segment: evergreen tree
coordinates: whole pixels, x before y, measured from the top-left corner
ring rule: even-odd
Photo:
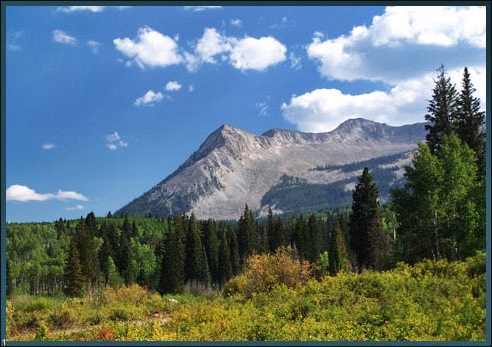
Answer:
[[[216,223],[211,219],[210,219],[203,223],[204,234],[203,232],[203,244],[205,248],[206,254],[208,261],[208,265],[212,282],[217,284],[219,275],[218,265],[219,261],[219,242],[217,236]]]
[[[130,223],[128,220],[128,215],[126,215],[124,220],[123,225],[120,236],[118,251],[118,261],[115,263],[126,285],[128,285],[133,282],[131,267],[132,257],[130,243]]]
[[[371,248],[369,236],[371,232],[371,228],[377,217],[378,199],[378,190],[369,172],[369,168],[365,167],[353,194],[352,213],[350,220],[350,245],[354,252],[359,271],[372,266],[370,259],[370,252]]]
[[[98,266],[96,261],[97,257],[96,248],[94,242],[94,236],[85,220],[81,217],[77,224],[74,236],[73,236],[79,256],[79,262],[81,267],[81,271],[90,290],[97,284],[98,274]],[[87,220],[91,221],[90,213]]]
[[[228,236],[227,238],[226,228],[222,228],[220,234],[219,248],[220,247],[219,253],[218,264],[217,282],[221,289],[226,282],[226,281],[232,277],[232,270],[230,250]]]
[[[439,73],[433,90],[432,100],[430,100],[427,109],[428,113],[424,116],[426,120],[432,124],[426,124],[425,128],[428,132],[426,136],[426,140],[433,155],[438,151],[442,144],[442,137],[445,135],[450,135],[455,130],[456,126],[458,103],[458,95],[455,87],[451,82],[449,77],[446,77],[446,72],[442,64],[438,70]]]
[[[68,261],[65,267],[64,274],[64,284],[65,282],[64,292],[67,296],[72,297],[78,297],[83,295],[84,291],[84,277],[82,273],[82,270],[79,257],[79,253],[77,249],[76,240],[72,239],[70,243],[68,257]]]
[[[258,240],[258,236],[256,223],[254,219],[252,209],[251,211],[246,203],[243,214],[240,217],[239,222],[238,239],[239,253],[241,260],[246,258],[257,250]]]
[[[341,227],[337,219],[335,219],[333,223],[332,231],[330,235],[329,248],[328,252],[329,260],[329,271],[331,275],[335,275],[339,272],[343,270],[350,271],[350,262],[349,262],[346,248]]]
[[[485,112],[480,110],[480,99],[472,95],[476,92],[476,90],[471,82],[469,73],[466,66],[464,70],[462,82],[462,87],[458,99],[458,114],[457,135],[463,142],[467,144],[469,148],[473,150],[477,159],[478,173],[478,179],[485,177],[486,160],[485,123]]]
[[[186,242],[185,276],[185,282],[199,282],[206,285],[210,285],[210,275],[205,250],[202,245],[200,232],[194,215],[193,212],[189,218]]]
[[[239,247],[235,230],[231,229],[228,236],[229,237],[230,257],[231,267],[233,276],[239,274],[241,268],[240,265]]]
[[[267,232],[269,248],[270,252],[274,252],[279,247],[285,244],[283,225],[281,220],[274,218],[272,209],[270,207],[268,211],[267,224]]]
[[[370,222],[368,226],[368,232],[369,250],[368,261],[369,267],[377,270],[381,270],[385,264],[385,262],[389,252],[389,236],[383,228],[380,213],[380,207],[379,202],[377,202],[376,211],[374,218]]]
[[[158,287],[158,291],[162,294],[167,293],[176,293],[182,291],[184,283],[185,248],[182,242],[182,237],[178,229],[171,229],[168,234],[163,246],[163,252],[161,267],[161,273]]]

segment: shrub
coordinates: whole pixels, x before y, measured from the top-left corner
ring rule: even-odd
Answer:
[[[269,254],[253,255],[246,259],[246,268],[243,274],[234,278],[227,283],[225,293],[230,294],[238,293],[250,299],[253,293],[266,292],[270,291],[274,286],[282,284],[292,288],[305,283],[311,278],[311,267],[308,261],[301,261],[291,256],[292,252],[292,248],[282,246],[277,249],[275,254]]]
[[[111,341],[116,339],[117,338],[117,334],[114,331],[107,327],[102,327],[98,332],[96,336],[96,340]]]

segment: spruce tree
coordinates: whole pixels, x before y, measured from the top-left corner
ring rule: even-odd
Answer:
[[[198,282],[206,285],[210,285],[210,275],[207,260],[205,249],[202,245],[200,232],[193,212],[189,218],[186,242],[185,278],[185,282]]]
[[[373,266],[370,260],[370,255],[371,247],[369,235],[372,231],[371,226],[375,221],[377,217],[378,201],[378,189],[372,178],[367,167],[365,166],[353,193],[352,212],[350,220],[350,245],[355,255],[359,272],[364,268],[368,268]]]
[[[239,252],[239,248],[238,244],[237,237],[235,230],[231,229],[228,234],[229,240],[230,254],[230,258],[232,273],[233,276],[239,274],[241,267]]]
[[[205,248],[206,254],[208,261],[208,265],[212,282],[217,283],[218,279],[219,247],[219,242],[217,236],[216,223],[211,219],[209,219],[203,223],[203,244]]]
[[[168,234],[163,244],[161,269],[158,290],[161,294],[168,293],[175,293],[179,292],[183,289],[184,279],[185,251],[179,230],[170,229]]]
[[[432,154],[435,154],[440,148],[442,144],[442,137],[445,135],[450,135],[455,129],[457,120],[458,100],[457,92],[455,87],[451,82],[449,77],[446,77],[446,72],[442,64],[438,70],[439,73],[436,80],[434,80],[435,84],[432,97],[427,108],[428,113],[425,116],[425,120],[432,124],[425,124],[425,128],[428,132],[426,136],[426,140]]]
[[[229,242],[226,231],[227,231],[226,227],[222,228],[220,233],[218,265],[217,282],[221,289],[226,282],[226,281],[232,277],[232,269]]]
[[[84,277],[82,273],[82,270],[79,257],[80,257],[79,253],[77,249],[76,240],[72,239],[70,243],[68,257],[68,261],[65,267],[64,272],[64,285],[65,283],[64,292],[68,297],[78,297],[83,295],[84,291]]]
[[[486,160],[485,123],[485,112],[480,110],[480,99],[472,95],[476,92],[476,90],[471,82],[470,75],[466,66],[464,70],[462,82],[462,87],[458,99],[458,112],[457,135],[468,147],[474,151],[477,160],[478,174],[478,180],[485,176]]]

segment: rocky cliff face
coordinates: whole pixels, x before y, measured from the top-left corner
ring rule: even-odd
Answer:
[[[150,213],[154,216],[164,217],[170,214],[184,212],[194,212],[198,219],[212,218],[217,219],[238,219],[246,203],[257,212],[266,210],[261,203],[263,196],[285,175],[302,179],[306,182],[316,184],[328,184],[360,175],[360,172],[349,172],[341,170],[312,170],[316,167],[330,165],[343,165],[398,153],[408,152],[416,147],[416,142],[425,138],[424,123],[395,127],[362,119],[353,119],[342,123],[336,130],[326,133],[307,133],[278,129],[273,129],[261,135],[257,136],[229,125],[224,125],[212,133],[192,155],[173,173],[140,197],[120,209],[116,214],[144,215]],[[409,163],[409,155],[394,165],[401,166]]]

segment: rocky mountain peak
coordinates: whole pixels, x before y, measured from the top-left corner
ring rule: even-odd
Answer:
[[[238,218],[246,202],[253,210],[261,211],[269,206],[263,205],[264,198],[269,191],[278,184],[284,175],[300,179],[308,184],[332,184],[346,180],[350,177],[355,178],[358,172],[348,172],[337,170],[317,170],[318,167],[337,167],[375,158],[411,151],[419,140],[425,139],[425,131],[423,123],[397,127],[357,118],[345,121],[336,129],[327,133],[310,133],[281,129],[273,129],[259,135],[225,124],[212,132],[195,152],[174,172],[149,191],[122,208],[118,213],[128,213],[132,215],[143,215],[147,213],[158,216],[184,212],[194,212],[197,218],[232,219]],[[408,162],[400,162],[399,167]]]

